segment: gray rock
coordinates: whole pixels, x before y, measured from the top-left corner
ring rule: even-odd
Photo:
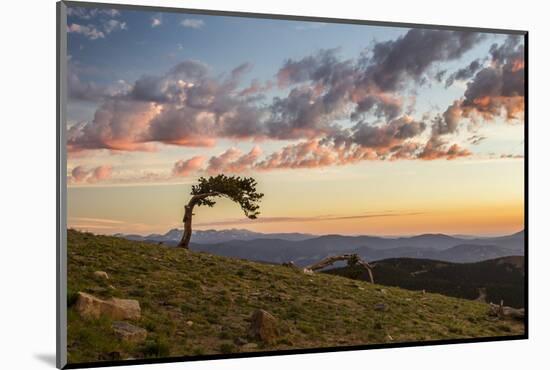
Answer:
[[[277,321],[274,316],[265,310],[259,309],[253,313],[251,319],[251,323],[249,329],[249,336],[255,339],[258,339],[265,343],[273,343],[279,335],[279,331],[277,325]]]
[[[123,321],[116,321],[112,323],[112,328],[116,335],[123,340],[129,342],[140,342],[144,341],[147,337],[147,330],[144,329]]]
[[[247,343],[243,345],[242,344],[241,349],[245,351],[250,350],[254,350],[258,348],[258,344],[254,343]]]

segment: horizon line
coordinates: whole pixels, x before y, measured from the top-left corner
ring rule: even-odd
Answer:
[[[393,238],[415,237],[429,235],[442,235],[461,239],[470,238],[487,238],[511,236],[525,231],[525,227],[520,229],[520,230],[508,233],[502,233],[474,234],[462,233],[458,234],[454,233],[432,232],[426,232],[415,234],[363,234],[359,233],[351,234],[335,233],[319,234],[315,234],[304,232],[260,232],[247,229],[232,228],[228,229],[198,229],[194,231],[212,231],[216,232],[227,231],[245,231],[253,233],[265,235],[288,234],[298,234],[309,235],[313,238],[327,236],[358,237],[376,237],[392,239]],[[177,227],[170,229],[163,234],[161,233],[147,233],[149,234],[116,232],[112,233],[96,233],[86,229],[71,227],[67,226],[67,230],[74,230],[82,232],[89,232],[96,235],[116,236],[115,237],[121,236],[136,235],[144,237],[156,234],[159,235],[164,235],[173,230],[183,230]]]

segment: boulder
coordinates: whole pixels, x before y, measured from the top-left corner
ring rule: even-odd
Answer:
[[[249,330],[249,336],[255,339],[261,340],[263,342],[268,344],[274,342],[279,335],[279,331],[277,325],[277,321],[274,316],[265,310],[259,309],[254,312],[251,318],[251,322]]]
[[[384,312],[389,310],[389,308],[386,304],[382,303],[378,303],[374,305],[374,310],[379,311],[380,311]]]
[[[93,318],[98,318],[103,315],[115,320],[139,319],[141,315],[141,310],[138,300],[113,298],[107,300],[103,300],[87,293],[79,292],[77,298],[75,305],[75,309],[82,317]]]
[[[96,271],[93,273],[95,277],[97,277],[105,279],[109,279],[109,275],[104,271]]]
[[[144,329],[123,321],[116,321],[112,323],[112,328],[116,335],[123,340],[129,342],[140,342],[144,341],[147,337],[147,330]]]
[[[258,344],[254,343],[246,343],[240,347],[241,349],[242,350],[246,352],[247,351],[255,350],[259,348]]]
[[[240,346],[244,345],[248,343],[245,339],[241,337],[238,337],[234,339],[234,342],[235,344]]]

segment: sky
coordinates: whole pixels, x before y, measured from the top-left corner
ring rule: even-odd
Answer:
[[[522,230],[524,222],[524,49],[522,36],[475,32],[328,23],[127,10],[69,7],[67,27],[68,78],[67,131],[68,227],[105,234],[165,232],[179,226],[192,184],[200,177],[219,174],[251,176],[258,181],[258,190],[264,193],[258,219],[248,220],[236,204],[221,198],[215,207],[195,209],[194,229],[246,228],[253,231],[389,235],[436,233],[479,235],[501,235]]]

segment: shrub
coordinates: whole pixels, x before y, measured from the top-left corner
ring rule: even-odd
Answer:
[[[67,307],[71,307],[75,304],[78,297],[78,293],[73,291],[69,290],[67,294]]]
[[[145,343],[141,351],[142,351],[145,357],[165,357],[169,355],[169,346],[167,341],[163,338],[156,338],[156,339],[148,341]]]
[[[220,352],[224,354],[228,354],[237,352],[237,350],[236,346],[231,343],[222,343],[220,346]]]

